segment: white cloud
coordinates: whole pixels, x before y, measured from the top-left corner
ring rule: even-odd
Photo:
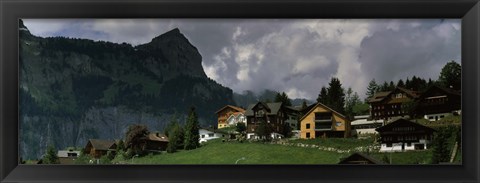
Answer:
[[[440,68],[451,59],[460,60],[460,20],[347,20],[309,19],[305,20],[285,19],[278,20],[230,19],[123,19],[71,20],[67,19],[57,20],[29,20],[23,21],[33,34],[44,36],[58,36],[79,37],[97,40],[105,40],[119,43],[126,42],[136,45],[148,42],[153,38],[176,27],[197,47],[203,58],[202,66],[209,77],[239,93],[244,90],[261,91],[265,89],[284,91],[291,97],[306,97],[314,100],[322,86],[327,86],[331,77],[338,77],[345,88],[351,87],[363,98],[367,84],[373,78],[380,82],[402,79],[415,75],[426,78],[437,79]]]

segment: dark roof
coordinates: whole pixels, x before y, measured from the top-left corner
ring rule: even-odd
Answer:
[[[410,98],[414,98],[414,99],[419,97],[420,96],[419,92],[400,87],[396,87],[394,90],[390,91],[383,92],[379,92],[375,93],[373,97],[372,97],[367,101],[370,103],[378,102],[382,101],[393,93],[395,92],[393,91],[399,90],[407,94]]]
[[[223,107],[215,112],[216,113],[218,113],[227,108],[231,108],[239,112],[240,112],[244,113],[245,111],[245,109],[235,106],[231,105],[227,105]]]
[[[441,87],[436,85],[434,85],[430,87],[419,97],[423,98],[431,92],[432,90],[437,89],[438,89],[446,93],[447,94],[459,96],[461,96],[461,91],[455,90],[448,88]]]
[[[375,95],[371,97],[368,102],[372,103],[373,102],[378,102],[382,100],[392,92],[390,91],[386,91],[388,92],[377,92],[374,94]]]
[[[384,163],[371,157],[367,155],[362,153],[356,152],[345,158],[341,160],[338,164],[384,164]]]
[[[403,119],[402,118],[395,121],[389,123],[376,129],[375,130],[379,132],[393,132],[392,128],[396,126],[403,126],[401,127],[410,126],[417,127],[416,129],[415,127],[415,132],[431,132],[435,131],[435,130],[429,127],[422,125],[418,123]],[[400,133],[402,132],[397,132]],[[395,133],[397,133],[396,131]]]
[[[323,104],[319,102],[317,102],[310,110],[301,117],[299,121],[301,121],[312,112],[319,106],[321,106],[327,109],[328,110],[329,110],[338,115],[346,120],[348,119],[342,114],[338,112]]]
[[[97,150],[107,150],[114,149],[115,141],[111,140],[94,139],[90,139],[89,142],[92,146],[94,148]]]
[[[267,115],[276,115],[278,112],[282,107],[282,102],[273,103],[269,103],[257,102],[256,104],[250,105],[249,106],[245,113],[246,116],[253,116],[253,110],[252,110],[255,106],[260,105],[260,104],[265,106],[266,108],[267,106],[267,111],[268,111]]]

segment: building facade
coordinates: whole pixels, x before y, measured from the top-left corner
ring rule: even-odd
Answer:
[[[285,107],[281,102],[275,103],[267,103],[259,102],[249,106],[245,114],[247,118],[247,139],[258,139],[269,138],[276,139],[283,138],[282,132],[283,132],[287,117],[287,113]],[[267,134],[264,136],[257,135],[263,130]]]
[[[437,86],[432,86],[425,91],[418,99],[418,104],[415,111],[418,116],[422,116],[426,119],[430,121],[436,121],[453,114],[461,114],[461,92],[456,90],[441,87]]]
[[[305,139],[321,138],[336,137],[342,138],[346,137],[350,137],[350,123],[345,116],[320,103],[318,103],[300,119],[300,129],[301,133],[300,138]]]
[[[376,130],[380,135],[380,141],[381,143],[380,152],[392,152],[397,151],[418,150],[422,150],[427,149],[429,144],[433,137],[433,132],[436,130],[405,119],[399,119],[377,129]]]
[[[370,116],[375,120],[382,120],[389,121],[397,117],[408,117],[413,110],[415,100],[419,97],[419,92],[410,90],[400,87],[396,87],[393,91],[385,92],[378,92],[372,97],[368,101],[370,108]]]
[[[226,121],[229,120],[232,115],[235,116],[239,116],[239,113],[243,114],[245,113],[245,109],[242,109],[242,108],[230,105],[226,105],[217,111],[216,112],[218,120],[217,121],[217,128],[224,128],[230,126],[229,124],[230,123]],[[236,121],[235,124],[239,121]],[[237,119],[232,119],[235,120]]]

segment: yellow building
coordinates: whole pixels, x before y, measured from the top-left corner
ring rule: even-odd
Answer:
[[[320,103],[318,103],[300,119],[301,123],[300,122],[301,128],[300,126],[301,133],[300,138],[305,139],[310,139],[320,137],[324,138],[333,137],[350,137],[350,123],[345,116]]]

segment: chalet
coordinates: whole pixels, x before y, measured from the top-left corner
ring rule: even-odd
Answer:
[[[57,152],[57,155],[59,159],[59,163],[62,164],[74,164],[75,159],[80,155],[80,151],[76,151],[69,149],[71,150],[61,150]]]
[[[216,112],[218,119],[218,128],[222,128],[230,126],[229,123],[235,124],[239,122],[244,122],[245,119],[241,119],[242,116],[245,117],[242,115],[239,115],[239,113],[243,114],[245,113],[245,109],[242,109],[242,108],[230,105],[226,105],[217,111]],[[230,118],[231,121],[227,122]],[[232,119],[232,115],[234,116]]]
[[[141,139],[141,143],[142,143],[141,147],[143,147],[143,150],[148,151],[154,152],[159,151],[165,151],[168,145],[169,141],[168,137],[166,135],[158,133],[150,133],[145,137]]]
[[[425,92],[421,94],[418,100],[418,104],[415,111],[418,116],[422,116],[426,119],[430,121],[436,121],[443,118],[447,116],[455,113],[459,114],[461,109],[461,92],[453,89],[445,88],[434,85],[426,90]]]
[[[199,141],[201,143],[206,142],[213,139],[229,137],[229,134],[226,132],[219,130],[217,130],[209,128],[200,128],[199,131],[200,138]]]
[[[115,141],[111,140],[91,139],[90,139],[87,144],[84,150],[85,154],[88,154],[95,158],[99,158],[102,156],[106,155],[108,151],[116,151],[116,145]]]
[[[384,164],[384,163],[369,156],[365,154],[356,152],[358,153],[354,153],[347,157],[341,160],[338,164]]]
[[[432,140],[434,129],[424,126],[414,122],[403,119],[399,119],[384,126],[377,128],[376,131],[379,132],[380,136],[381,145],[380,150],[381,152],[396,151],[416,150],[420,150],[427,149],[427,144]]]
[[[257,136],[256,132],[262,123],[266,123],[266,128],[270,133],[269,137],[274,139],[278,139],[283,137],[282,133],[285,123],[286,118],[287,120],[287,113],[285,107],[281,102],[273,103],[268,103],[258,102],[249,106],[245,113],[247,117],[247,139],[260,139],[264,137]]]
[[[377,134],[377,130],[376,132],[375,129],[382,126],[383,124],[383,120],[370,120],[369,117],[371,116],[367,115],[363,115],[365,116],[354,116],[354,121],[351,122],[351,131],[352,135],[355,135],[359,137],[366,134]]]
[[[398,117],[408,117],[411,111],[409,111],[412,107],[415,100],[419,97],[419,93],[415,91],[410,90],[400,87],[396,87],[393,91],[385,92],[378,92],[372,97],[367,101],[370,105],[370,115],[374,120],[378,120],[382,119],[386,122]]]
[[[320,137],[350,137],[350,123],[345,116],[324,105],[320,103],[315,103],[317,104],[301,118],[300,121],[301,126],[300,128],[301,134],[301,138],[306,139],[310,139]]]
[[[236,112],[232,113],[227,119],[226,122],[227,126],[234,126],[238,123],[244,123],[245,125],[247,124],[247,120],[245,115],[244,112]]]

